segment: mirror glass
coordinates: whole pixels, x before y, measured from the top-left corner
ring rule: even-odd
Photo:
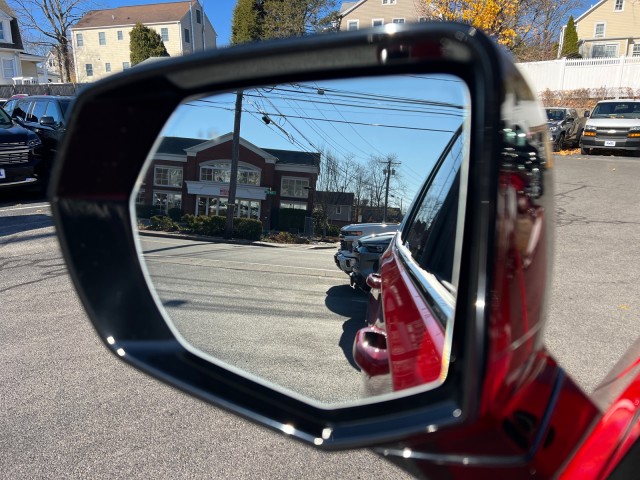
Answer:
[[[152,150],[131,201],[136,212],[140,251],[151,282],[169,321],[184,341],[203,355],[312,401],[333,405],[369,400],[374,395],[399,394],[405,388],[436,388],[439,383],[432,378],[406,383],[392,381],[389,371],[373,376],[364,373],[354,359],[354,342],[358,331],[376,320],[378,291],[350,287],[350,277],[337,266],[340,228],[350,224],[385,221],[399,227],[412,202],[443,157],[453,158],[457,170],[463,162],[470,107],[469,93],[463,81],[450,75],[407,75],[311,81],[254,87],[185,101],[174,112]],[[411,274],[424,266],[418,258],[426,249],[420,244],[434,219],[426,210],[440,208],[450,195],[442,194],[443,184],[450,188],[458,170],[449,175],[440,174],[425,202],[406,239],[397,239],[400,258],[419,294],[435,290],[422,288],[433,273]],[[435,368],[435,380],[446,376],[450,335],[455,295],[457,265],[449,265],[449,273],[439,292],[449,308],[437,309],[441,339]],[[382,254],[392,237],[368,249],[371,273],[378,270]],[[225,239],[226,212],[233,212],[233,239]],[[384,338],[384,323],[380,317],[374,326]],[[237,161],[234,204],[233,162],[235,149]],[[408,362],[424,361],[419,354]],[[385,342],[376,345],[384,354]],[[408,336],[417,324],[413,318]]]

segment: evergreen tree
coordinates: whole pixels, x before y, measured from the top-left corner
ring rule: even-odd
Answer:
[[[232,27],[232,43],[236,44],[274,38],[281,38],[304,35],[311,32],[317,32],[329,30],[332,24],[336,22],[338,13],[334,10],[336,0],[238,0],[234,11]]]
[[[262,25],[264,14],[262,0],[238,0],[234,10],[232,24],[232,35],[231,40],[232,44],[237,44],[251,42],[259,40],[263,38],[262,29]]]
[[[168,57],[169,55],[162,41],[161,37],[156,31],[149,28],[138,22],[130,32],[130,60],[132,66],[137,64],[151,57]]]
[[[561,57],[567,57],[572,58],[579,57],[578,48],[578,37],[573,16],[570,17],[564,32],[563,45],[561,53]]]

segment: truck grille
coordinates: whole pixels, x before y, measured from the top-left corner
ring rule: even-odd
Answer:
[[[611,127],[597,127],[596,132],[596,137],[604,137],[614,139],[618,138],[623,139],[627,138],[629,132],[629,128]]]
[[[15,142],[13,143],[0,143],[0,165],[27,163],[29,160],[29,147],[23,142]]]
[[[351,251],[353,242],[351,241],[341,240],[340,243],[340,250],[346,250]]]

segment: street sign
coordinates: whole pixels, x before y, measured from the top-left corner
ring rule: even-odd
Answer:
[[[264,193],[267,195],[276,195],[277,193],[276,191],[267,189]]]

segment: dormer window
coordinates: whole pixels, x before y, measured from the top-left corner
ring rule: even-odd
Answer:
[[[0,42],[7,43],[12,43],[12,40],[10,24],[10,19],[2,18],[0,16]]]

